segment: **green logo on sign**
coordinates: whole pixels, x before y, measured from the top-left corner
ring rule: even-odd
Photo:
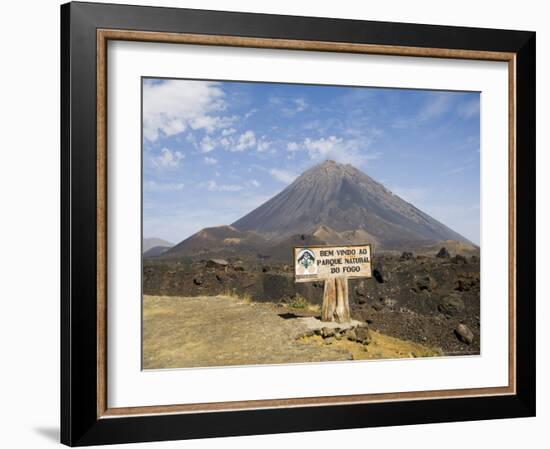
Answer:
[[[315,261],[315,256],[314,254],[311,250],[307,249],[302,249],[298,255],[298,263],[302,265],[306,270],[311,266],[313,265]]]

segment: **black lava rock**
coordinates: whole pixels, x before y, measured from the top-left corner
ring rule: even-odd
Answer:
[[[193,278],[193,283],[198,286],[202,285],[204,281],[203,282],[203,278],[201,276],[197,276]]]
[[[439,313],[440,312],[448,318],[453,317],[463,312],[465,307],[464,303],[458,294],[452,294],[442,299],[438,306]]]
[[[380,263],[378,263],[374,268],[372,273],[374,278],[375,278],[378,283],[386,283],[390,279],[390,275],[389,271],[385,269],[384,265]]]
[[[417,277],[415,280],[415,291],[426,291],[430,292],[437,288],[437,283],[434,278],[429,275],[424,275],[426,276]]]
[[[460,255],[455,255],[455,256],[451,258],[451,262],[455,263],[456,264],[466,264],[468,263],[467,260],[464,256]]]
[[[445,247],[442,247],[439,251],[436,256],[438,258],[450,258],[450,255],[448,251]]]

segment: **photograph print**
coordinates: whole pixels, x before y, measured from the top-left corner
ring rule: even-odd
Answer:
[[[142,368],[149,369],[223,367],[252,365],[358,361],[480,355],[480,93],[475,92],[213,80],[174,79],[142,77]]]

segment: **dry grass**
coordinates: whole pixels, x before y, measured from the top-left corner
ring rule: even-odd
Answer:
[[[250,295],[246,293],[239,293],[239,294],[232,290],[227,290],[219,296],[239,304],[262,304],[277,309],[283,308],[292,311],[292,310],[313,313],[320,313],[321,309],[319,305],[310,303],[303,297],[299,295],[293,298],[289,302],[283,303],[275,303],[266,301],[261,303],[254,301]]]
[[[309,302],[303,297],[299,295],[294,296],[289,302],[283,303],[285,308],[299,310],[303,310],[314,313],[320,313],[320,306],[317,304],[313,304]]]
[[[273,363],[296,363],[326,361],[349,360],[350,352],[354,360],[389,358],[423,357],[439,355],[439,351],[372,331],[372,342],[367,346],[343,338],[328,345],[320,336],[298,338],[303,329],[293,320],[282,320],[279,316],[281,309],[303,314],[307,308],[315,308],[311,304],[301,301],[280,305],[252,302],[250,297],[227,292],[225,296],[182,298],[178,297],[144,296],[143,309],[143,365],[144,369],[243,365]]]
[[[248,294],[238,294],[231,290],[227,290],[222,294],[217,296],[221,297],[234,302],[238,304],[249,304],[253,303],[252,297]]]
[[[299,345],[295,342],[299,332],[304,331],[292,320],[283,320],[269,304],[255,303],[246,303],[246,298],[231,294],[227,296],[203,297],[174,297],[144,296],[143,307],[143,369],[219,366],[300,363],[333,360],[349,360],[349,352],[338,348],[320,347],[312,345]]]
[[[435,348],[430,348],[410,341],[402,340],[376,332],[371,330],[372,341],[366,346],[361,343],[349,341],[344,337],[340,340],[333,339],[331,344],[327,346],[345,349],[351,352],[354,360],[381,359],[415,358],[420,357],[433,357],[442,355],[440,350]],[[327,345],[322,337],[317,335],[310,337],[305,337],[299,340],[303,344]]]

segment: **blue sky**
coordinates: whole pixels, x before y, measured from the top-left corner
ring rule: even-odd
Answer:
[[[229,224],[261,204],[283,189],[306,169],[327,159],[354,165],[395,193],[474,242],[479,244],[480,160],[479,93],[355,87],[296,85],[290,84],[143,79],[143,237],[159,237],[176,243],[205,227]]]

